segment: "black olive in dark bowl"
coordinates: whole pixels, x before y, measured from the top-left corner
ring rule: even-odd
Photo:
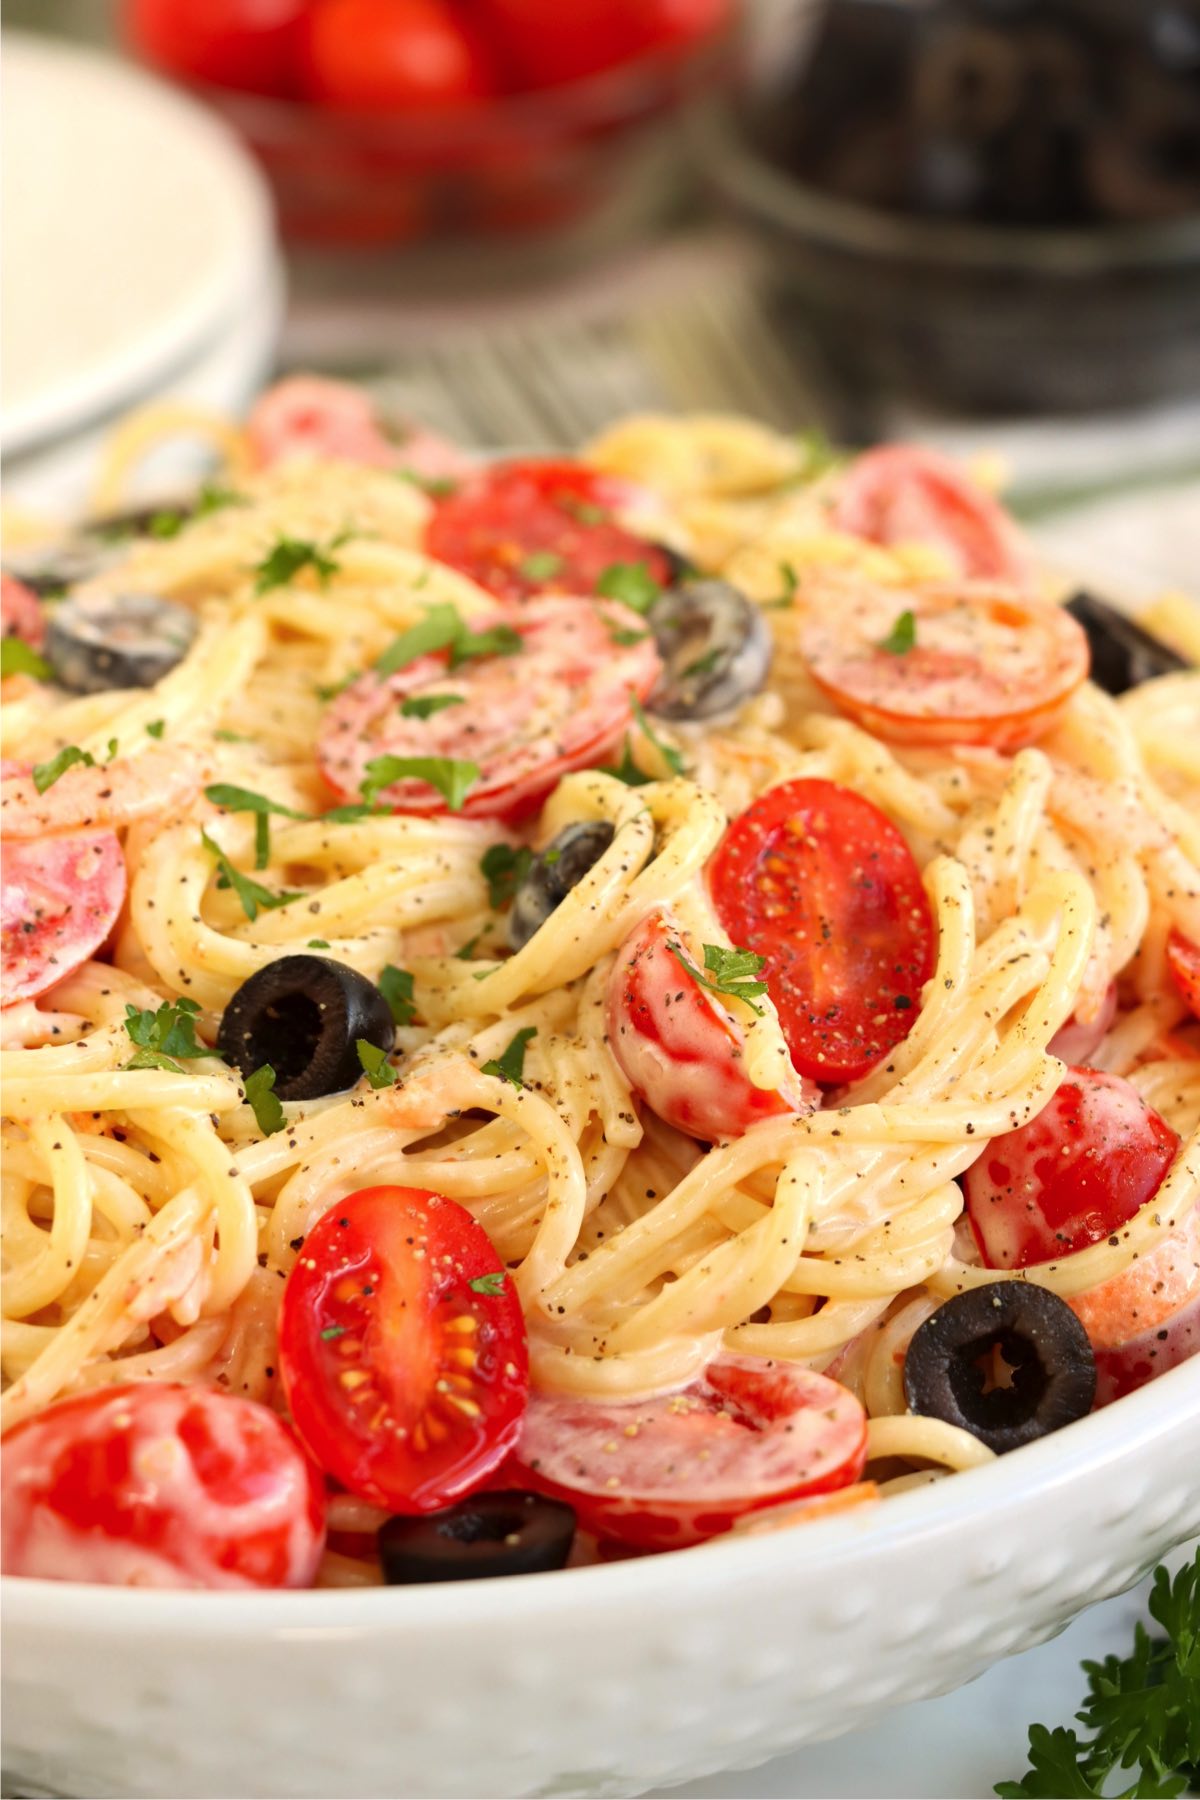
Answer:
[[[1090,679],[1109,694],[1119,695],[1147,680],[1189,668],[1185,659],[1150,633],[1133,619],[1089,593],[1080,591],[1066,603],[1066,608],[1083,628],[1087,636],[1091,655]]]
[[[562,1502],[519,1490],[484,1491],[439,1512],[423,1516],[397,1516],[386,1521],[379,1531],[379,1547],[385,1582],[392,1585],[461,1580],[534,1573],[562,1568],[568,1559],[577,1525],[573,1508]]]
[[[186,656],[198,629],[198,618],[187,607],[149,594],[132,593],[64,599],[47,618],[46,652],[62,685],[76,693],[93,693],[111,689],[151,687]]]
[[[771,635],[760,610],[735,586],[718,579],[698,579],[667,590],[650,607],[647,618],[665,669],[649,703],[651,710],[671,720],[702,719],[729,711],[761,690],[769,672],[772,650]]]
[[[218,1035],[219,1052],[246,1075],[268,1063],[276,1073],[275,1093],[284,1101],[309,1100],[352,1088],[363,1072],[356,1044],[363,1039],[388,1054],[394,1046],[395,1030],[391,1011],[381,991],[361,973],[332,959],[308,954],[282,956],[259,970],[236,990],[223,1014]]]
[[[976,1436],[997,1454],[1005,1453],[1086,1416],[1094,1402],[1096,1379],[1094,1356],[1085,1329],[1067,1304],[1052,1292],[1024,1281],[1011,1279],[971,1289],[946,1301],[913,1335],[905,1360],[904,1387],[909,1408],[915,1413],[940,1419]],[[1010,1385],[988,1386],[989,1372],[997,1353],[1011,1372]]]
[[[533,862],[516,892],[509,917],[507,931],[510,948],[518,951],[529,941],[613,842],[614,828],[607,820],[576,823],[565,827]]]

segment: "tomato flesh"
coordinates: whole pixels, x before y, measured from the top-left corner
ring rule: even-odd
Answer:
[[[1200,1020],[1200,948],[1176,929],[1172,931],[1167,944],[1167,960],[1172,979],[1194,1016]]]
[[[319,1465],[355,1494],[400,1513],[433,1512],[478,1487],[514,1446],[529,1392],[524,1322],[518,1297],[485,1232],[463,1207],[439,1195],[405,1187],[379,1186],[358,1191],[328,1210],[309,1233],[285,1285],[280,1316],[280,1372],[297,1431]]]
[[[874,448],[857,458],[843,474],[832,517],[835,528],[886,546],[908,543],[934,546],[945,554],[955,577],[988,579],[1025,584],[1033,572],[1030,555],[1014,523],[990,495],[975,484],[950,460],[930,449],[905,444]]]
[[[517,601],[538,594],[594,594],[600,577],[611,565],[644,565],[650,576],[664,586],[671,578],[671,561],[661,549],[623,527],[616,516],[644,496],[629,483],[565,460],[500,463],[463,483],[455,493],[439,502],[427,531],[426,548],[431,556],[457,569],[500,598]]]
[[[291,90],[298,30],[307,8],[307,0],[126,0],[125,25],[136,47],[151,60],[174,73],[226,87],[266,94],[285,94]]]
[[[874,804],[850,790],[825,780],[799,779],[771,788],[731,825],[710,866],[709,879],[715,908],[732,942],[766,957],[764,974],[796,1069],[809,1079],[826,1084],[855,1080],[907,1037],[917,1017],[921,991],[934,966],[934,925],[918,867],[901,834]]]
[[[820,1091],[795,1075],[776,1092],[755,1088],[743,1069],[744,1037],[740,1026],[722,1006],[693,980],[672,951],[672,944],[687,955],[682,938],[669,916],[658,912],[643,922],[620,949],[608,983],[607,1028],[610,1045],[627,1078],[658,1116],[680,1130],[707,1141],[741,1135],[758,1120],[813,1108]]]
[[[126,894],[126,864],[118,837],[112,831],[87,831],[5,844],[0,902],[0,1000],[5,1004],[35,997],[57,984],[83,963],[105,942],[118,918]]]
[[[1087,677],[1091,659],[1085,633],[1065,608],[1028,598],[1014,588],[902,589],[831,576],[805,590],[806,615],[798,640],[813,680],[843,712],[875,734],[901,743],[983,745],[1009,752],[1034,742],[1054,725],[1073,692]],[[901,621],[910,621],[910,648],[888,648]]]
[[[566,772],[594,764],[615,748],[633,722],[632,697],[644,700],[655,683],[661,665],[651,637],[641,634],[636,614],[612,601],[599,608],[586,602],[544,597],[526,604],[517,616],[473,622],[477,631],[499,623],[512,626],[523,641],[519,652],[478,658],[449,671],[445,654],[425,657],[390,676],[368,673],[337,697],[323,717],[316,754],[326,781],[344,798],[358,798],[371,760],[382,755],[425,756],[473,762],[481,769],[461,807],[463,816],[517,818],[529,812]],[[446,796],[422,780],[407,778],[382,791],[380,802],[402,812],[427,813],[447,811]],[[421,717],[402,714],[401,701],[421,695],[455,696],[459,703]],[[623,627],[638,634],[636,643],[615,644],[612,633]]]
[[[1072,1068],[1042,1112],[1027,1124],[993,1140],[963,1177],[969,1222],[986,1267],[1012,1269],[1058,1260],[1112,1236],[1151,1199],[1165,1177],[1179,1148],[1179,1137],[1122,1077],[1084,1068]]]
[[[188,1588],[290,1587],[311,1586],[324,1543],[325,1486],[282,1420],[268,1408],[218,1390],[150,1382],[102,1388],[64,1400],[16,1426],[5,1438],[3,1462],[3,1567],[5,1574],[116,1585]]]
[[[712,1364],[701,1379],[682,1391],[638,1402],[612,1403],[535,1392],[515,1456],[523,1479],[538,1490],[573,1504],[585,1529],[631,1548],[665,1550],[694,1544],[724,1532],[742,1515],[781,1503],[846,1487],[858,1480],[866,1459],[866,1416],[854,1395],[834,1381],[795,1364],[724,1355]]]

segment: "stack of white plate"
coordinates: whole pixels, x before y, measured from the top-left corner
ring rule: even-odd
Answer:
[[[106,57],[15,34],[4,34],[2,164],[4,233],[0,434],[6,503],[38,510],[71,511],[84,507],[106,434],[125,413],[150,401],[167,398],[228,412],[241,410],[270,367],[281,321],[284,285],[269,200],[257,169],[225,128],[192,102],[129,66]],[[143,473],[147,493],[194,473],[200,452],[193,446],[165,467],[161,458]]]

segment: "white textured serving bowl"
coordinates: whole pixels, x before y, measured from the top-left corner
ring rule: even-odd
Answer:
[[[1084,1606],[1127,1587],[1171,1546],[1200,1531],[1200,1358],[1112,1407],[990,1466],[872,1508],[798,1529],[625,1563],[526,1578],[404,1589],[248,1595],[159,1593],[14,1580],[4,1583],[4,1754],[12,1777],[75,1796],[265,1796],[626,1795],[724,1768],[744,1767],[804,1743],[853,1729],[898,1703],[954,1689],[1000,1658],[1050,1637]]]

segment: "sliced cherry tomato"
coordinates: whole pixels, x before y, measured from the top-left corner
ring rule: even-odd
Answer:
[[[1192,1013],[1200,1020],[1200,948],[1177,930],[1173,930],[1167,942],[1167,961],[1173,980]]]
[[[500,58],[520,84],[530,87],[559,86],[628,62],[648,50],[682,48],[722,29],[730,14],[730,0],[574,0],[566,7],[557,0],[476,0],[484,24],[490,28]]]
[[[285,94],[292,90],[298,27],[309,0],[126,0],[125,17],[127,30],[138,49],[151,60],[174,73],[226,87],[268,94]]]
[[[917,864],[898,830],[875,805],[855,792],[824,780],[800,779],[770,789],[732,823],[710,866],[710,886],[718,915],[732,941],[765,957],[764,973],[796,1070],[812,1080],[830,1084],[857,1079],[907,1036],[916,1020],[922,988],[933,968],[934,925]]]
[[[309,1233],[284,1288],[279,1327],[280,1371],[296,1428],[318,1463],[352,1492],[400,1513],[433,1512],[478,1487],[514,1446],[527,1400],[528,1368],[524,1322],[518,1297],[485,1232],[464,1208],[445,1197],[406,1187],[381,1186],[358,1191],[331,1208]]]
[[[911,445],[890,445],[871,450],[856,459],[843,475],[831,519],[838,530],[884,545],[907,543],[932,545],[946,554],[954,576],[985,579],[1023,585],[1030,581],[1032,569],[1031,556],[1015,524],[993,498],[971,481],[952,461],[931,450]]]
[[[613,565],[644,565],[650,577],[664,585],[671,579],[671,562],[664,551],[620,525],[619,514],[646,498],[643,492],[625,481],[567,461],[500,463],[480,472],[438,505],[427,531],[426,548],[431,556],[459,570],[502,599],[521,599],[547,593],[585,595],[594,593],[600,576]]]
[[[632,1548],[665,1550],[694,1544],[729,1530],[735,1519],[762,1508],[850,1486],[861,1476],[866,1456],[866,1417],[860,1404],[846,1388],[797,1364],[724,1355],[710,1366],[702,1379],[680,1392],[638,1402],[608,1403],[562,1395],[532,1394],[516,1457],[524,1479],[533,1487],[573,1504],[583,1528]]]
[[[35,649],[40,649],[44,641],[45,629],[42,607],[36,595],[23,583],[4,572],[0,577],[0,633],[4,638],[17,637]]]
[[[631,695],[644,700],[657,679],[661,664],[651,638],[642,633],[637,616],[613,602],[599,606],[549,597],[528,603],[512,621],[501,620],[523,640],[517,652],[470,659],[451,672],[444,656],[426,656],[389,676],[367,673],[335,699],[324,716],[316,754],[326,780],[343,797],[358,798],[370,761],[381,756],[432,757],[474,763],[481,769],[460,810],[466,817],[518,816],[529,811],[565,773],[602,760],[632,723]],[[423,780],[403,779],[381,792],[379,801],[400,811],[426,813],[447,810],[447,798]],[[459,703],[420,715],[401,706],[422,696],[454,697]],[[614,644],[613,631],[624,627],[638,634],[634,644]],[[477,632],[491,628],[497,620],[475,621]]]
[[[1008,751],[1030,744],[1052,727],[1074,690],[1086,679],[1090,664],[1087,636],[1065,608],[1027,598],[1011,589],[901,590],[855,580],[806,589],[806,615],[799,642],[814,680],[842,711],[880,737],[917,744],[981,744]]]
[[[1156,1193],[1178,1151],[1179,1137],[1124,1078],[1085,1068],[1072,1068],[1046,1107],[1030,1122],[993,1140],[963,1177],[970,1225],[986,1267],[1012,1269],[1058,1260],[1114,1234]]]
[[[3,1442],[3,1567],[5,1574],[126,1586],[187,1588],[302,1587],[312,1585],[324,1542],[325,1486],[282,1420],[265,1406],[212,1389],[161,1383],[105,1387],[64,1400],[13,1428]]]
[[[1072,1066],[1088,1065],[1106,1036],[1116,1016],[1118,1001],[1116,981],[1110,983],[1098,1013],[1092,1021],[1084,1022],[1073,1015],[1056,1033],[1047,1046],[1048,1052]]]
[[[819,1099],[819,1089],[794,1074],[778,1092],[755,1088],[743,1069],[744,1039],[742,1028],[715,995],[699,986],[676,956],[676,950],[691,962],[678,929],[668,914],[660,912],[650,915],[622,945],[608,981],[607,1028],[610,1045],[627,1078],[658,1116],[680,1130],[707,1141],[741,1135],[758,1120],[794,1111],[810,1112]]]
[[[496,86],[486,47],[471,28],[470,8],[457,9],[440,0],[313,0],[307,15],[300,56],[303,85],[310,96],[332,106],[404,114],[460,106],[488,98]]]
[[[84,831],[53,837],[5,843],[0,901],[0,999],[4,1004],[35,997],[58,983],[89,958],[107,939],[120,913],[126,893],[126,864],[118,837],[111,831]]]

